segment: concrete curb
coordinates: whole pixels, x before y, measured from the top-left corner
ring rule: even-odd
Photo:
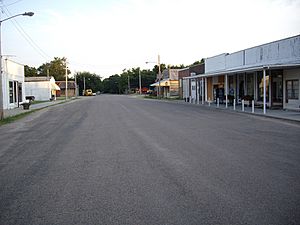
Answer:
[[[160,99],[162,100],[155,99],[151,99],[143,98],[147,100],[152,100],[154,101],[172,103],[186,105],[190,105],[198,107],[203,107],[207,109],[214,110],[221,110],[225,112],[232,113],[246,114],[251,116],[262,117],[271,119],[275,119],[290,122],[295,122],[300,124],[300,119],[298,120],[293,118],[289,118],[284,116],[268,114],[268,111],[267,114],[257,113],[248,112],[248,111],[232,110],[227,108],[227,109],[222,107],[218,108],[217,107],[199,104],[195,104],[187,102],[186,102],[183,100],[168,100]],[[286,112],[282,110],[282,113]],[[297,113],[299,112],[294,112]],[[300,111],[299,114],[300,116]]]

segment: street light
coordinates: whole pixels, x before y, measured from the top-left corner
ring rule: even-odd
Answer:
[[[3,113],[4,108],[3,103],[3,97],[2,74],[2,57],[1,40],[1,28],[2,22],[4,22],[18,16],[32,16],[35,14],[32,12],[24,12],[26,13],[19,14],[6,18],[2,20],[0,20],[0,120],[2,120],[4,116]]]
[[[159,87],[157,93],[157,97],[159,98],[160,97],[161,87],[160,83],[161,79],[161,68],[160,59],[160,55],[158,55],[158,59],[157,63],[158,67],[159,71],[158,77],[159,83]],[[148,62],[147,60],[146,64],[151,63],[155,63],[157,62]]]

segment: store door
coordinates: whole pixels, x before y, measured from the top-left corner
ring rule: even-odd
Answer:
[[[272,108],[282,108],[283,106],[283,76],[277,72],[273,73],[273,71],[272,70],[271,83],[271,104]]]

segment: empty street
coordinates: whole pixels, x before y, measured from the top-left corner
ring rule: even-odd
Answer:
[[[285,225],[300,224],[300,124],[279,120],[177,102],[152,100],[136,97],[112,95],[101,95],[81,99],[58,105],[33,113],[18,121],[0,127],[0,225],[27,224],[114,224],[127,225],[156,224],[160,225],[237,224],[272,224]]]

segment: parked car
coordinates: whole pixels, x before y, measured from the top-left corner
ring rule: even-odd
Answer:
[[[92,89],[87,89],[85,92],[85,96],[92,96],[93,94]]]

